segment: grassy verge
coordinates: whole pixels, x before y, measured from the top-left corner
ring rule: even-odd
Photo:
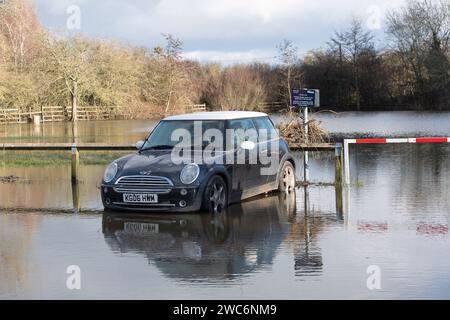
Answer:
[[[71,156],[70,152],[49,152],[45,151],[25,152],[4,152],[0,151],[0,168],[5,167],[9,168],[14,167],[35,167],[54,166],[71,165]],[[129,152],[102,152],[80,152],[80,165],[105,165],[122,156],[131,153]]]

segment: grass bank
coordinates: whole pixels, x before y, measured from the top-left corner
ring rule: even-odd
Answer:
[[[71,165],[71,152],[59,152],[37,151],[32,152],[20,151],[21,152],[0,151],[0,168],[34,167],[55,166]],[[88,151],[84,152],[80,152],[80,165],[105,165],[122,156],[131,153],[126,151],[116,152],[99,151],[93,152]]]

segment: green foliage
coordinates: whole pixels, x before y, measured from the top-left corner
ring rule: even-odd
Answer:
[[[28,108],[32,108],[35,104],[38,98],[38,94],[36,84],[31,74],[22,74],[12,71],[5,71],[5,68],[0,67],[0,107],[7,109],[16,109],[28,110]]]

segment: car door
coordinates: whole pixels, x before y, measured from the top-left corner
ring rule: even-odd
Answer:
[[[257,186],[259,175],[257,160],[257,150],[244,150],[241,146],[242,142],[246,141],[250,141],[257,144],[257,132],[252,121],[249,119],[240,119],[236,120],[230,120],[228,124],[228,129],[230,132],[226,135],[233,140],[233,146],[234,152],[232,182],[232,192],[237,194],[241,197],[247,197],[252,188]]]
[[[279,144],[280,142],[279,136],[272,122],[269,117],[254,118],[253,121],[254,125],[258,132],[258,161],[261,172],[260,184],[276,183],[276,181],[281,157]]]

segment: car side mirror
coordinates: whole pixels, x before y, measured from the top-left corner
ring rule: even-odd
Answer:
[[[141,141],[143,140],[139,141],[135,144],[136,149],[140,150],[144,145],[145,143],[145,141]]]
[[[250,151],[254,149],[255,149],[256,145],[254,142],[250,141],[244,141],[245,142],[242,142],[240,147],[242,147],[240,148],[244,150],[248,150]]]

